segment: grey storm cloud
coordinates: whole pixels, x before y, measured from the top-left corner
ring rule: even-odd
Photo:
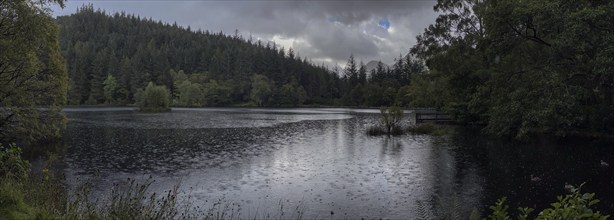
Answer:
[[[341,1],[101,1],[69,1],[64,9],[55,9],[54,15],[63,15],[74,13],[79,6],[91,3],[97,8],[110,12],[124,12],[171,23],[176,22],[180,25],[202,30],[219,31],[230,34],[237,30],[245,37],[251,36],[266,42],[272,41],[286,48],[293,48],[300,56],[329,65],[344,65],[350,54],[363,61],[378,60],[389,63],[400,54],[406,54],[415,42],[415,38],[429,24],[434,22],[436,14],[432,9],[435,0],[349,1],[345,0]],[[381,26],[379,22],[385,20],[391,24],[389,28]]]

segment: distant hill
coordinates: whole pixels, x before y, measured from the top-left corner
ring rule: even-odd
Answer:
[[[295,56],[294,52],[277,47],[273,44],[245,39],[237,34],[230,35],[199,30],[195,30],[123,13],[110,14],[94,9],[92,5],[87,5],[78,9],[75,14],[58,17],[56,21],[60,28],[60,39],[61,49],[67,63],[69,79],[69,104],[98,104],[106,101],[104,83],[110,74],[117,82],[117,94],[111,94],[123,103],[134,103],[135,94],[150,81],[165,86],[175,93],[177,85],[173,81],[171,70],[182,70],[196,82],[203,86],[203,92],[211,92],[211,88],[204,86],[209,84],[220,86],[225,99],[216,105],[231,105],[250,101],[251,80],[255,74],[265,75],[272,85],[271,100],[276,100],[277,89],[286,84],[291,84],[293,89],[301,87],[306,93],[307,103],[325,104],[340,96],[336,88],[340,87],[340,78],[324,67],[311,64],[306,59]]]
[[[383,64],[383,68],[377,70],[379,61],[371,61],[366,64],[369,77],[359,77],[357,69],[352,70],[352,77],[347,77],[346,70],[329,70],[325,67],[315,65],[298,56],[290,49],[286,50],[271,44],[244,38],[236,33],[231,35],[187,28],[123,13],[108,14],[99,10],[94,10],[91,4],[78,9],[75,14],[58,17],[56,21],[60,29],[59,33],[61,50],[66,62],[69,77],[68,102],[73,105],[86,104],[134,104],[137,95],[149,82],[166,86],[171,94],[171,104],[177,106],[285,106],[318,105],[375,106],[408,105],[400,88],[410,84],[411,74],[419,72],[421,65],[412,59],[396,61],[394,66]]]

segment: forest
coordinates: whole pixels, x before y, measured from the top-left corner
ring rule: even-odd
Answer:
[[[317,216],[341,217],[341,212],[331,208],[332,201],[346,201],[356,211],[369,211],[368,205],[383,210],[366,214],[377,216],[399,211],[405,217],[419,217],[406,204],[393,206],[389,196],[407,202],[414,192],[425,193],[426,200],[449,199],[450,205],[424,204],[422,200],[408,201],[450,219],[460,219],[453,207],[473,205],[470,218],[509,219],[603,219],[610,218],[595,209],[612,210],[612,145],[614,125],[614,2],[605,0],[564,0],[506,1],[438,0],[434,7],[439,17],[420,34],[408,54],[400,54],[391,67],[381,62],[371,71],[350,53],[343,69],[316,64],[291,49],[235,34],[197,30],[124,13],[109,14],[90,5],[81,6],[75,14],[53,18],[51,6],[64,6],[64,0],[0,0],[0,217],[11,219],[153,219],[234,217],[241,210],[216,201],[212,209],[197,205],[183,209],[178,206],[179,184],[167,191],[149,194],[152,171],[162,178],[179,179],[184,171],[197,178],[185,183],[210,181],[212,187],[198,191],[241,196],[261,187],[271,190],[257,196],[288,195],[302,191],[341,192],[322,199],[318,192],[311,194],[324,207]],[[371,123],[384,122],[386,133],[394,133],[395,125],[406,119],[401,107],[427,107],[450,113],[459,124],[447,137],[422,134],[372,137],[361,136]],[[159,111],[158,107],[253,106],[269,107],[314,106],[381,107],[381,114],[361,113],[345,107],[343,114],[323,108],[309,112],[232,108],[226,112],[209,109],[189,109],[177,114],[142,114],[129,108],[125,111],[96,108],[105,114],[83,108],[73,112],[62,110],[65,105],[135,105],[146,111]],[[86,184],[69,186],[80,175],[114,182],[100,182],[109,199],[99,200]],[[569,136],[589,137],[564,146],[557,138]],[[606,195],[602,202],[592,193],[581,193],[582,186]],[[306,187],[290,182],[300,179],[325,188]],[[536,197],[565,193],[552,202]],[[128,175],[151,175],[143,184]],[[271,196],[281,208],[279,218],[284,219],[283,201]],[[288,189],[275,192],[281,185],[268,186],[269,178]],[[130,178],[121,185],[114,176]],[[485,201],[487,193],[501,199]],[[294,210],[301,219],[304,208],[299,207]],[[513,139],[538,140],[527,144]],[[351,190],[364,197],[349,197]],[[438,219],[434,213],[422,219]],[[232,126],[215,127],[222,121]],[[236,179],[251,174],[258,178]],[[465,203],[464,196],[477,203]],[[556,141],[543,140],[555,135]],[[505,196],[510,195],[511,210]],[[27,157],[38,158],[29,164]],[[466,132],[477,127],[478,133]]]
[[[614,117],[613,28],[614,4],[607,1],[560,1],[508,2],[439,0],[434,8],[440,14],[435,23],[426,28],[408,54],[399,56],[390,68],[382,63],[370,71],[350,54],[344,69],[314,64],[291,49],[282,48],[271,42],[264,42],[240,35],[197,30],[124,13],[109,14],[90,5],[84,5],[74,14],[50,20],[58,26],[35,23],[26,38],[3,44],[2,77],[6,86],[2,87],[2,106],[49,106],[53,109],[62,105],[104,104],[121,105],[138,103],[137,96],[149,83],[168,89],[168,106],[370,106],[433,107],[450,113],[461,123],[482,126],[485,134],[521,138],[536,134],[608,136],[614,132]],[[16,112],[3,114],[3,127],[44,116],[28,107]],[[30,139],[60,132],[54,123],[45,123],[35,132],[17,128],[10,131],[24,133]],[[35,50],[41,60],[17,51]],[[43,120],[62,122],[62,117],[47,117]],[[4,128],[2,136],[11,133]],[[36,19],[49,19],[45,14]],[[55,32],[59,35],[43,35]]]
[[[4,45],[2,74],[7,86],[2,86],[2,106],[47,106],[97,104],[124,105],[138,103],[136,95],[150,83],[168,89],[168,106],[370,106],[433,107],[450,113],[461,123],[482,126],[485,134],[521,138],[536,134],[607,136],[614,134],[614,83],[612,38],[614,7],[609,1],[540,1],[527,3],[513,2],[484,2],[441,0],[433,7],[440,15],[435,23],[426,28],[408,54],[399,56],[389,68],[382,63],[370,71],[350,54],[344,69],[311,63],[308,58],[298,56],[292,48],[282,48],[271,42],[264,42],[240,35],[238,31],[232,34],[193,29],[124,13],[109,14],[90,5],[83,5],[76,13],[50,20],[56,25],[44,25],[29,35],[35,39],[24,38],[20,44]],[[25,54],[15,53],[33,42],[44,40],[53,42],[56,37],[59,45],[51,44],[31,49],[45,54],[45,59],[30,62],[47,62],[47,74],[56,71],[58,75],[14,75],[22,69],[27,70],[25,64],[10,67],[4,64],[20,62]],[[5,114],[2,124],[6,125],[43,116],[31,109],[23,109],[19,113]],[[46,123],[45,128],[26,136],[30,139],[60,132],[52,123]],[[35,36],[55,30],[59,35]],[[63,121],[61,117],[46,118],[50,121]],[[18,132],[29,133],[26,129],[11,129]],[[50,97],[39,97],[45,90]],[[10,132],[3,130],[3,136]]]
[[[356,60],[350,55],[345,69],[315,64],[299,56],[290,48],[281,48],[273,42],[264,42],[240,35],[238,30],[233,34],[196,30],[124,13],[110,15],[103,11],[94,9],[92,5],[83,5],[75,14],[56,18],[59,26],[61,50],[67,64],[69,80],[68,103],[72,105],[89,104],[133,104],[136,100],[135,94],[150,82],[167,87],[171,95],[171,106],[287,106],[310,105],[381,106],[409,104],[406,95],[411,75],[424,71],[422,64],[408,56],[400,56],[391,69],[381,63],[369,73],[363,63]]]
[[[431,82],[433,87],[423,83],[415,84],[438,92],[430,93],[430,97],[441,102],[432,104],[454,114],[458,120],[484,127],[483,132],[493,135],[525,138],[534,134],[576,135],[593,137],[614,135],[614,22],[614,1],[555,1],[473,1],[439,0],[433,8],[441,15],[417,39],[417,43],[410,52],[420,59],[425,60],[429,73],[425,80]]]

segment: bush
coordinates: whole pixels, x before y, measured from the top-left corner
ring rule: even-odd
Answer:
[[[395,131],[402,131],[400,128],[400,123],[403,117],[403,113],[401,109],[396,106],[392,106],[394,107],[384,108],[383,107],[380,109],[381,115],[380,123],[384,128],[387,134],[391,134]]]
[[[28,161],[21,159],[21,153],[22,152],[20,148],[13,144],[9,145],[5,150],[0,143],[0,178],[5,179],[13,179],[22,180],[28,178],[29,169],[29,165]]]
[[[191,83],[190,81],[186,80],[184,82],[179,85],[177,90],[178,94],[177,105],[181,106],[194,107],[198,107],[202,106],[203,94],[201,87],[201,85],[197,83]]]
[[[150,82],[144,90],[140,89],[136,94],[136,98],[137,104],[141,111],[152,112],[158,112],[169,111],[170,95],[168,89],[164,86],[158,86]]]
[[[380,109],[381,117],[378,125],[372,126],[367,129],[367,135],[381,135],[385,134],[390,135],[399,135],[403,134],[403,130],[400,125],[401,121],[403,118],[403,112],[399,107],[393,106],[394,107],[385,108],[383,107]]]
[[[595,193],[586,193],[582,194],[580,190],[583,184],[579,187],[572,189],[571,194],[557,197],[557,202],[551,204],[552,207],[545,209],[538,213],[535,219],[541,220],[552,219],[585,219],[604,220],[610,217],[607,215],[603,215],[598,211],[592,209],[591,207],[600,202],[598,199],[595,199]],[[508,213],[509,206],[504,204],[506,199],[504,196],[496,202],[494,206],[489,206],[493,213],[489,215],[489,219],[511,219]],[[521,220],[528,219],[535,209],[524,207],[526,208],[518,208],[519,213],[520,213],[517,219]]]
[[[33,207],[25,202],[23,190],[19,186],[19,184],[14,183],[13,180],[8,180],[4,179],[0,185],[0,216],[7,219],[52,219],[49,217],[43,217],[48,215]]]
[[[46,170],[43,170],[44,178],[38,178],[30,174],[30,166],[28,161],[21,158],[21,149],[12,143],[7,149],[0,150],[0,216],[10,219],[56,219],[58,214],[64,209],[66,192],[64,186],[60,180],[52,178]]]

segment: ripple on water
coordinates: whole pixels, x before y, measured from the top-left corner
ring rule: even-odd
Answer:
[[[534,163],[533,172],[561,173],[556,181],[581,181],[573,176],[592,177],[596,183],[591,189],[601,195],[614,197],[610,183],[614,182],[612,170],[599,169],[589,174],[578,172],[591,169],[589,162],[558,164],[566,158],[549,156],[552,151],[534,152],[536,148],[526,147],[537,156],[521,156],[500,144],[460,139],[450,140],[421,135],[407,135],[399,137],[369,137],[364,134],[366,127],[378,119],[370,112],[348,114],[347,110],[332,109],[318,110],[212,109],[178,109],[168,113],[144,114],[131,111],[68,112],[69,122],[64,140],[69,147],[65,160],[68,183],[76,179],[99,175],[98,185],[101,189],[122,179],[150,174],[157,180],[152,189],[161,191],[170,188],[181,179],[181,191],[186,193],[201,207],[219,200],[241,203],[246,210],[264,209],[272,210],[278,207],[280,201],[285,201],[285,207],[294,208],[301,200],[306,206],[305,218],[327,217],[331,211],[341,218],[405,218],[412,215],[420,207],[448,207],[443,201],[461,201],[462,212],[468,215],[474,207],[485,207],[501,195],[514,191],[514,198],[521,199],[536,193],[543,196],[549,193],[555,195],[560,192],[550,188],[538,188],[519,179],[506,179],[507,185],[497,184],[500,173],[516,176],[529,176],[519,167]],[[605,161],[614,161],[599,151],[588,151],[575,155],[580,159],[600,154]],[[538,156],[557,162],[556,166],[545,164]],[[536,189],[525,195],[517,187]],[[505,154],[489,152],[493,147]],[[612,202],[600,197],[608,206]],[[554,181],[542,185],[558,185]],[[566,167],[563,172],[557,167]]]

